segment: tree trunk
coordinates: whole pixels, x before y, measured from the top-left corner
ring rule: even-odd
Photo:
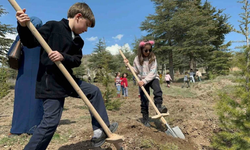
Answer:
[[[166,66],[168,65],[164,64],[164,74],[166,74],[166,70],[167,70]]]
[[[163,76],[164,72],[164,64],[160,65],[162,66],[161,69],[161,73]]]
[[[172,79],[174,82],[174,74],[173,61],[173,53],[172,55],[173,51],[171,50],[169,50],[169,72]]]
[[[190,68],[188,69],[194,69],[194,61],[195,61],[193,56],[191,54],[190,56]]]
[[[197,66],[196,68],[197,63],[196,65],[196,60],[194,58],[193,70],[195,73]]]

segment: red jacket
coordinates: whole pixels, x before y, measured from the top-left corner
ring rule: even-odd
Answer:
[[[121,86],[127,87],[128,87],[128,85],[127,78],[121,78],[122,82],[121,81]],[[125,86],[124,85],[125,83]]]

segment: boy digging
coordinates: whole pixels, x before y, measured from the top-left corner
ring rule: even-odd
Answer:
[[[113,123],[110,125],[103,98],[98,87],[80,80],[73,76],[72,68],[77,67],[81,64],[83,41],[79,34],[87,32],[88,27],[95,27],[95,19],[92,11],[86,3],[75,3],[68,11],[68,19],[63,19],[60,21],[49,21],[38,30],[41,35],[53,51],[51,53],[47,54],[45,50],[41,47],[41,53],[36,85],[36,99],[43,99],[44,114],[43,119],[35,131],[29,142],[24,149],[27,150],[45,150],[49,144],[58,125],[62,114],[65,97],[70,96],[77,97],[77,94],[73,88],[61,72],[54,62],[61,61],[65,67],[80,87],[83,92],[90,101],[103,120],[113,133],[116,131],[119,123]],[[36,39],[25,25],[30,19],[27,14],[25,14],[26,8],[21,11],[17,11],[16,16],[18,23],[18,31],[22,44],[30,48],[40,45]],[[107,137],[106,133],[102,129],[100,125],[91,113],[92,125],[94,132],[91,140],[94,147],[98,147],[102,145]]]

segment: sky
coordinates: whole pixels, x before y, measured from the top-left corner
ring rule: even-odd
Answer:
[[[40,18],[44,23],[48,21],[53,20],[59,21],[63,18],[67,18],[67,12],[70,6],[77,2],[85,2],[89,5],[93,12],[96,20],[96,24],[94,28],[89,28],[87,32],[81,34],[81,36],[85,42],[83,49],[83,53],[84,55],[92,53],[94,49],[96,44],[100,38],[104,38],[106,42],[107,49],[113,54],[117,54],[119,49],[122,47],[125,47],[132,50],[132,43],[134,42],[135,38],[139,38],[146,35],[146,32],[140,30],[141,23],[144,21],[149,14],[154,14],[155,10],[153,3],[149,0],[84,0],[86,1],[73,0],[16,0],[20,7],[27,9],[26,13],[30,16],[35,16]],[[239,29],[239,24],[238,20],[240,20],[239,14],[244,11],[240,8],[244,5],[237,3],[237,0],[208,0],[212,5],[218,9],[224,9],[224,13],[231,16],[228,21],[234,28]],[[0,17],[0,22],[3,24],[9,24],[15,27],[17,24],[15,16],[15,11],[10,4],[8,0],[1,0],[0,3],[3,7],[9,13]],[[226,36],[225,42],[232,41],[238,41],[245,40],[243,36],[237,33],[231,33]],[[230,49],[234,51],[238,51],[235,47],[242,45],[242,43],[233,43]],[[11,38],[15,38],[16,35],[6,35]]]

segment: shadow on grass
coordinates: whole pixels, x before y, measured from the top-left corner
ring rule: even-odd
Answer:
[[[64,119],[66,120],[60,120],[59,126],[60,125],[66,125],[74,123],[76,123],[76,121],[71,121],[68,119]]]

